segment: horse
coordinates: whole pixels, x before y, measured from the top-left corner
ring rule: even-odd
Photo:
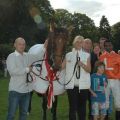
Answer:
[[[65,52],[66,46],[68,39],[68,31],[64,28],[56,28],[52,31],[50,31],[50,32],[47,39],[48,41],[48,45],[46,49],[45,53],[42,59],[37,61],[36,61],[32,64],[33,68],[33,72],[29,74],[32,76],[31,78],[34,78],[34,76],[36,80],[34,81],[33,79],[33,88],[41,97],[41,94],[43,98],[43,102],[42,106],[43,110],[43,120],[46,120],[47,116],[46,118],[47,103],[48,104],[48,108],[51,108],[52,107],[52,109],[51,109],[53,117],[53,120],[56,120],[56,114],[57,100],[57,96],[64,93],[65,92],[64,85],[65,73],[63,69],[61,68],[63,60],[65,56]],[[40,44],[38,44],[30,48],[30,53],[35,53],[39,50],[42,45]],[[53,100],[53,99],[55,95],[55,100]],[[53,108],[52,105],[52,104],[53,102]],[[59,84],[62,83],[64,84]],[[29,77],[30,79],[30,75]]]

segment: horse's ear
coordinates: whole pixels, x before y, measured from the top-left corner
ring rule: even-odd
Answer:
[[[50,32],[54,32],[55,28],[56,28],[56,24],[54,19],[52,18],[50,21]]]
[[[50,32],[54,32],[54,27],[52,23],[50,23]]]

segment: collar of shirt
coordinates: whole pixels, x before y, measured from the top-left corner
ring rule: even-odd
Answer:
[[[104,54],[114,54],[116,52],[114,51],[109,52],[105,51],[104,51],[103,55]]]
[[[78,50],[77,51],[74,47],[72,50],[72,51],[75,55],[78,51],[78,53],[84,50],[82,48]]]
[[[16,49],[15,52],[16,57],[17,56],[21,55]],[[24,55],[26,55],[25,51],[23,54]]]

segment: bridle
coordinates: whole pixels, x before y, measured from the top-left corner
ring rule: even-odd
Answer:
[[[33,75],[32,77],[31,73],[34,75],[42,79],[43,80],[47,81],[47,80],[41,77],[40,74],[40,73],[42,70],[42,65],[43,61],[45,61],[45,59],[40,60],[36,61],[31,64],[32,69],[33,69],[34,66],[36,69],[39,73],[39,74],[36,73],[32,70],[30,74],[29,72],[27,75],[27,82],[33,82]],[[37,62],[42,62],[41,64]],[[39,70],[38,68],[39,66]],[[30,79],[29,80],[29,78],[30,78]]]
[[[36,69],[39,73],[40,74],[35,73],[32,69],[31,73],[34,75],[38,77],[44,81],[48,81],[48,79],[41,77],[42,65],[45,60],[48,60],[46,59],[45,58],[45,54],[42,60],[40,60],[33,62],[31,66],[36,68]],[[67,83],[61,83],[59,79],[59,75],[61,74],[61,70],[59,73],[56,77],[57,78],[52,81],[57,81],[60,85],[64,86],[68,85],[71,81],[74,75],[76,74],[76,78],[79,79],[80,77],[80,69],[81,69],[79,65],[79,70],[78,68],[79,72],[76,72],[76,70],[78,66],[78,62],[80,59],[81,58],[77,57],[77,60],[74,66],[73,74],[72,75],[70,79]],[[27,82],[31,82],[35,81],[33,79],[33,77],[30,73],[28,74],[27,75]],[[55,56],[59,57],[63,57],[59,55],[58,55]],[[29,81],[29,76],[31,80]],[[41,62],[41,64],[39,63],[37,62]],[[64,55],[62,56],[64,57]],[[39,66],[39,70],[38,68]]]
[[[41,60],[36,61],[31,64],[32,69],[34,67],[35,67],[38,73],[39,71],[39,74],[38,74],[32,70],[30,74],[29,72],[27,75],[27,82],[33,82],[34,80],[33,79],[33,75],[32,77],[31,73],[36,76],[45,81],[49,81],[45,78],[41,77],[41,74],[43,62],[47,60],[46,58],[45,60],[45,55],[44,53],[44,58]],[[56,79],[52,80],[55,81],[59,79],[59,75],[58,76],[57,74]],[[39,63],[37,62],[41,62],[41,64]],[[62,72],[58,73],[60,74]],[[31,80],[29,80],[30,77]],[[57,56],[60,57],[62,56]]]
[[[44,57],[42,60],[40,60],[33,62],[31,66],[35,68],[37,70],[38,74],[36,73],[32,70],[31,73],[35,76],[36,76],[45,81],[49,81],[47,79],[42,77],[41,74],[43,61],[44,62],[47,60],[49,64],[52,68],[55,66],[55,61],[54,61],[56,57],[62,58],[61,59],[61,66],[64,59],[66,50],[65,52],[62,53],[65,53],[61,55],[57,54],[54,54],[55,52],[54,53],[55,49],[54,51],[55,46],[54,45],[56,41],[53,40],[57,37],[53,36],[56,35],[53,31],[52,33],[51,31],[50,38],[48,41],[49,44],[50,42],[49,46],[51,43],[51,47],[50,45],[48,49],[47,47],[47,51],[51,53],[49,54],[48,52],[48,55],[50,55],[48,59],[45,58],[45,54]],[[62,39],[64,39],[65,41],[66,37],[64,31],[63,31],[59,33],[59,30],[57,34],[58,35],[60,35],[59,38],[61,36],[61,40]],[[32,76],[33,75],[29,74],[27,76],[27,82],[32,82],[33,80]],[[59,79],[59,75],[61,74],[61,71],[57,72],[59,73],[56,77],[57,78],[52,81],[56,81],[56,80],[60,83]],[[63,51],[65,49],[63,45]],[[41,62],[41,64],[39,63],[37,62]],[[31,80],[29,80],[30,77]],[[63,35],[62,37],[61,35]]]

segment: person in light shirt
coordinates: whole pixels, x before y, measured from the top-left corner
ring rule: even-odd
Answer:
[[[78,116],[78,120],[86,120],[86,106],[88,97],[88,93],[90,86],[90,73],[91,69],[90,60],[90,54],[86,52],[82,49],[83,41],[84,43],[84,38],[81,36],[76,36],[73,42],[73,50],[70,52],[66,54],[65,63],[66,74],[65,77],[65,88],[67,91],[68,98],[69,104],[69,120],[76,120],[76,113]]]
[[[24,39],[20,37],[16,39],[14,43],[15,51],[16,52],[11,53],[7,58],[6,64],[7,62],[7,68],[9,72],[10,76],[9,89],[8,106],[8,111],[7,120],[14,120],[15,116],[15,113],[19,105],[19,120],[26,120],[27,116],[28,107],[29,103],[30,93],[32,90],[32,86],[31,84],[26,82],[27,73],[28,73],[32,70],[31,63],[41,58],[43,55],[45,51],[45,48],[47,44],[47,40],[45,43],[38,53],[35,55],[34,55],[27,53],[24,52],[26,45],[26,43]]]

